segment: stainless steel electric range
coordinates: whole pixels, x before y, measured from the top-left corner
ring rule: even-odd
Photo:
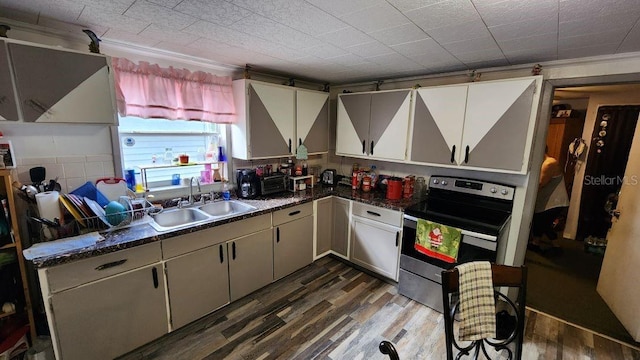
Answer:
[[[426,200],[406,209],[404,216],[403,237],[400,262],[399,293],[442,312],[441,272],[462,263],[481,260],[496,262],[503,255],[499,254],[506,244],[509,225],[511,217],[515,188],[511,186],[470,179],[439,176],[432,176],[429,185],[429,194]],[[414,248],[418,218],[460,229],[462,234],[457,259],[451,263],[426,255]]]

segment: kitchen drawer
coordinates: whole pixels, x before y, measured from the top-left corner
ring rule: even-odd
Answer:
[[[358,216],[380,222],[390,225],[398,227],[402,227],[402,213],[398,211],[388,209],[370,205],[354,201],[352,207],[352,215]]]
[[[163,258],[166,259],[181,255],[213,245],[225,242],[229,240],[254,233],[271,227],[271,213],[233,222],[207,229],[165,239],[162,242],[162,250]]]
[[[273,226],[277,226],[284,223],[298,219],[303,217],[313,215],[313,202],[309,202],[304,204],[280,210],[273,212]]]
[[[125,250],[118,251],[66,264],[51,267],[45,269],[48,281],[49,292],[54,293],[94,281],[103,278],[137,268],[160,261],[162,256],[160,242],[155,242]]]

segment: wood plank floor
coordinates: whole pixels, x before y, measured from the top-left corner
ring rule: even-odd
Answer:
[[[135,359],[238,359],[389,359],[376,348],[381,340],[388,340],[394,343],[402,359],[445,359],[444,332],[441,315],[427,307],[397,294],[396,287],[351,267],[333,258],[326,257],[311,265],[199,320],[173,332],[120,358],[124,360]],[[527,311],[523,359],[640,359],[640,351],[625,346],[535,312]]]

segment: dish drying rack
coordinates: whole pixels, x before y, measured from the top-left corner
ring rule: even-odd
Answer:
[[[127,210],[112,214],[100,213],[95,216],[78,216],[78,213],[74,214],[66,208],[61,206],[63,213],[62,219],[59,223],[51,222],[50,224],[38,223],[37,222],[40,242],[51,241],[93,232],[97,231],[101,233],[106,233],[148,223],[152,221],[151,214],[161,211],[161,209],[155,206],[145,199],[131,199],[136,200]],[[34,224],[33,218],[27,217]]]

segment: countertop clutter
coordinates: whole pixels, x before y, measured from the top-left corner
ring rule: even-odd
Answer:
[[[394,200],[386,200],[385,193],[377,191],[367,192],[357,191],[345,186],[330,187],[326,186],[317,186],[306,190],[293,193],[283,193],[269,197],[260,197],[252,200],[246,199],[239,200],[257,208],[257,210],[236,216],[179,229],[174,231],[161,232],[157,231],[149,224],[142,224],[108,232],[101,232],[99,237],[82,238],[83,244],[79,246],[68,246],[70,238],[39,244],[37,252],[26,249],[24,253],[26,259],[30,261],[38,268],[47,267],[105,254],[134,247],[172,237],[182,235],[264,214],[330,196],[335,196],[389,209],[402,211],[420,200],[415,198]]]

